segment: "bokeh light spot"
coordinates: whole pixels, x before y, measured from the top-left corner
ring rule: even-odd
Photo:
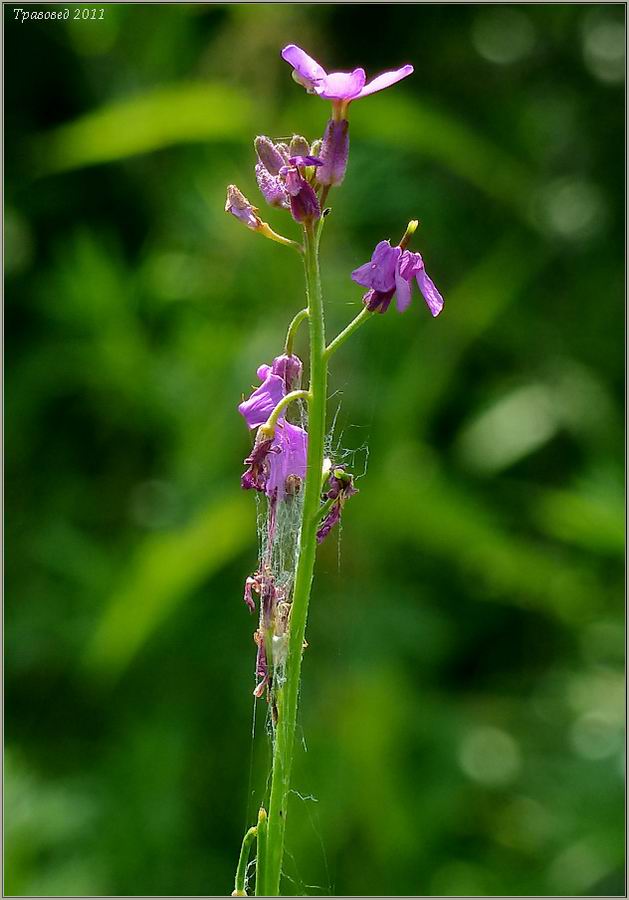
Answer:
[[[535,37],[533,27],[528,16],[521,11],[513,8],[498,8],[494,7],[481,11],[473,24],[472,37],[474,47],[481,56],[490,62],[501,65],[511,64],[519,61],[529,55],[535,43]]]
[[[460,747],[459,762],[462,769],[471,779],[487,785],[498,786],[510,783],[518,774],[521,763],[520,751],[516,742],[507,732],[493,727],[479,727],[470,732],[464,739]]]

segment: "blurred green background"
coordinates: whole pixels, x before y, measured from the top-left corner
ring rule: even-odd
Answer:
[[[5,5],[6,519],[6,893],[11,894],[229,894],[242,831],[263,796],[269,753],[261,701],[252,740],[254,625],[242,601],[242,584],[256,562],[255,500],[238,489],[249,438],[235,407],[255,380],[255,368],[279,353],[287,321],[303,303],[302,273],[295,254],[249,233],[222,211],[227,182],[255,198],[253,136],[322,135],[329,107],[294,84],[279,48],[296,41],[333,70],[363,65],[370,74],[413,61],[415,76],[351,107],[352,150],[346,183],[333,196],[322,252],[330,337],[359,309],[361,291],[348,277],[383,237],[398,238],[410,217],[422,220],[415,244],[447,301],[445,314],[433,322],[419,297],[403,318],[392,309],[360,332],[331,363],[335,445],[365,474],[345,516],[342,536],[321,547],[310,618],[284,889],[291,894],[619,894],[623,892],[623,561],[624,9],[623,5],[173,5],[106,5],[103,20],[54,21],[19,22]],[[297,228],[281,213],[267,211],[270,224],[294,237]]]

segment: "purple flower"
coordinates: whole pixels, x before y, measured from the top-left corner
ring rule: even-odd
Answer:
[[[266,421],[276,406],[286,393],[286,385],[283,377],[274,373],[271,366],[263,365],[258,368],[257,373],[263,384],[254,390],[248,399],[244,401],[238,406],[238,410],[245,419],[250,429],[258,427]]]
[[[287,494],[295,494],[306,473],[307,435],[304,429],[285,421],[285,411],[281,412],[273,438],[258,435],[251,453],[244,462],[248,467],[241,479],[241,488],[264,491],[270,499],[283,500]],[[257,428],[265,423],[281,399],[300,382],[302,368],[302,362],[297,356],[284,354],[274,359],[272,366],[261,365],[256,372],[262,383],[238,408],[250,429]]]
[[[290,489],[287,493],[295,494],[295,479],[299,479],[299,484],[305,478],[306,472],[307,450],[307,435],[305,429],[284,421],[277,425],[274,441],[272,448],[273,455],[269,459],[269,472],[266,484],[265,490],[268,497],[283,500],[287,492],[287,481]]]
[[[270,470],[269,455],[278,451],[273,446],[273,439],[264,439],[257,436],[251,453],[243,462],[249,467],[241,477],[241,486],[243,490],[248,490],[253,489],[262,492],[266,490]]]
[[[293,78],[310,92],[333,101],[347,102],[364,97],[393,85],[413,72],[413,65],[406,65],[399,69],[383,73],[367,83],[364,69],[358,68],[351,73],[339,72],[328,74],[322,66],[293,43],[283,49],[281,54],[283,59],[293,66]]]
[[[303,366],[299,357],[294,354],[290,355],[283,354],[274,359],[271,370],[273,374],[283,378],[287,393],[300,387]]]
[[[352,280],[369,289],[362,300],[370,311],[385,312],[394,294],[397,293],[396,305],[399,312],[404,312],[409,306],[411,299],[411,282],[414,276],[432,316],[437,317],[445,306],[443,298],[425,271],[423,260],[420,254],[401,249],[399,246],[391,247],[389,240],[378,243],[370,261],[352,272]]]
[[[330,119],[327,124],[321,147],[321,158],[324,164],[317,170],[316,179],[319,184],[332,186],[340,184],[343,180],[347,166],[349,151],[349,122],[345,119],[338,120]]]

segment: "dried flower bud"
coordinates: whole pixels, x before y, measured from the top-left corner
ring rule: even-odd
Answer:
[[[249,228],[253,230],[257,230],[262,226],[262,222],[257,214],[257,210],[235,185],[229,185],[227,191],[227,195],[225,207],[225,211],[230,213],[242,222]]]

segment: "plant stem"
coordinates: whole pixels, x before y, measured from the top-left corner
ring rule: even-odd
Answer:
[[[260,808],[258,818],[258,822],[256,830],[257,834],[256,876],[255,891],[255,896],[266,896],[266,871],[267,853],[268,821],[266,812],[264,808]]]
[[[232,896],[247,896],[245,888],[246,873],[251,846],[257,835],[258,829],[254,825],[246,833],[243,839],[235,879],[235,889]]]
[[[317,524],[318,525],[320,524],[322,519],[325,517],[332,507],[337,501],[338,498],[334,497],[335,498],[328,498],[318,509],[315,515]]]
[[[352,321],[348,324],[344,330],[340,332],[328,346],[325,351],[326,361],[362,324],[375,314],[364,307]]]
[[[261,427],[262,433],[267,436],[273,437],[279,417],[284,409],[293,402],[300,400],[309,400],[310,396],[309,392],[304,390],[296,390],[287,394],[279,401],[266,421]]]
[[[299,552],[291,609],[288,652],[283,685],[277,689],[277,702],[278,716],[275,737],[269,811],[265,881],[264,888],[266,896],[279,896],[280,881],[284,848],[284,838],[293,754],[303,646],[316,552],[317,511],[320,504],[321,474],[323,465],[326,418],[327,383],[327,363],[325,355],[325,331],[318,256],[318,230],[311,224],[305,226],[305,248],[304,259],[310,330],[310,371],[307,470],[305,485]]]
[[[292,355],[292,351],[295,335],[302,321],[308,317],[308,309],[304,308],[295,315],[288,328],[285,343],[285,354],[289,356]]]

